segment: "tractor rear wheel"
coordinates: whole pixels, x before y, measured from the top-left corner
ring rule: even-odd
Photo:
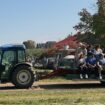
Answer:
[[[17,67],[14,71],[12,75],[12,83],[18,88],[27,88],[31,87],[34,81],[34,75],[30,68],[27,66],[21,66]]]

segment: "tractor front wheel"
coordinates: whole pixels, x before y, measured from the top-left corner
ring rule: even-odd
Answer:
[[[31,87],[34,81],[34,75],[30,68],[26,66],[19,66],[21,67],[17,67],[14,71],[12,75],[12,83],[18,88],[27,88]]]

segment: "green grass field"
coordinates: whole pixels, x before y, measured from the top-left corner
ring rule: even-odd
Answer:
[[[105,89],[81,89],[83,90],[79,89],[76,90],[74,89],[70,90],[22,90],[2,91],[0,93],[0,105],[105,105]]]
[[[61,84],[56,86],[51,85],[50,87],[54,86],[52,87],[54,88],[38,88],[41,86],[39,85],[39,87],[35,87],[30,89],[12,89],[7,87],[0,90],[0,105],[105,105],[105,91],[104,87],[101,87],[100,85],[96,87],[94,85],[89,87],[87,83],[84,89],[84,87],[81,87],[85,85],[83,85],[79,86],[79,84],[73,85],[71,89],[71,85],[66,84],[66,85],[63,86],[63,89]],[[42,80],[36,83],[38,84],[44,83],[44,87],[45,86],[47,87],[46,83],[54,83],[54,81],[59,83],[59,82],[63,83],[61,81],[68,83],[71,83],[67,81],[69,80],[65,80],[62,78],[54,78],[53,81],[48,79],[46,80]],[[86,87],[87,85],[88,87]]]

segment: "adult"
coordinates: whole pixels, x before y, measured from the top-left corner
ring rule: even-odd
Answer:
[[[105,59],[104,54],[100,54],[100,58],[98,62],[97,61],[97,65],[99,68],[99,76],[101,80],[102,78],[102,70],[105,70]]]
[[[95,74],[96,77],[100,76],[99,75],[97,64],[97,60],[93,53],[89,53],[87,58],[86,59],[86,64],[88,72],[89,77],[90,75],[91,74]]]
[[[86,46],[88,47],[86,48],[87,50],[87,54],[90,53],[94,53],[94,49],[92,45],[90,44]]]
[[[75,58],[78,63],[78,61],[82,53],[85,57],[87,55],[87,51],[86,46],[82,43],[80,42],[77,49],[76,48]]]
[[[86,45],[84,43],[81,47],[82,49],[82,53],[85,58],[87,56],[87,52]]]
[[[101,49],[100,45],[96,45],[95,48],[94,52],[95,56],[97,59],[98,61],[99,59],[99,55],[103,53],[102,49]]]

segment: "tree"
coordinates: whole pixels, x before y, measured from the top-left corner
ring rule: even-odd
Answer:
[[[40,57],[45,51],[45,49],[27,49],[26,51],[26,55],[30,57],[36,56],[34,57]]]
[[[31,49],[36,48],[36,46],[35,41],[29,40],[25,41],[23,43],[26,47],[27,49]]]
[[[105,34],[105,1],[103,0],[98,0],[97,4],[98,8],[97,14],[96,12],[93,16],[93,32],[94,30],[97,35]]]
[[[79,11],[80,21],[76,26],[75,24],[74,29],[79,30],[79,31],[84,33],[85,37],[87,34],[87,36],[89,35],[93,35],[92,38],[95,38],[96,41],[94,42],[98,43],[103,44],[105,45],[105,0],[97,0],[97,12],[95,14],[91,15],[86,9],[82,9],[82,10],[80,13]],[[83,39],[85,38],[80,38]],[[89,40],[91,40],[90,38]]]
[[[100,40],[98,41],[102,44],[105,44],[105,0],[98,0],[97,5],[98,9],[97,7],[97,14],[96,12],[93,16],[93,32],[94,30],[96,37]]]
[[[80,11],[79,14],[80,18],[80,22],[72,28],[74,28],[74,29],[79,31],[82,32],[86,33],[87,32],[92,32],[92,23],[93,21],[92,16],[86,9],[82,9],[81,13]]]

